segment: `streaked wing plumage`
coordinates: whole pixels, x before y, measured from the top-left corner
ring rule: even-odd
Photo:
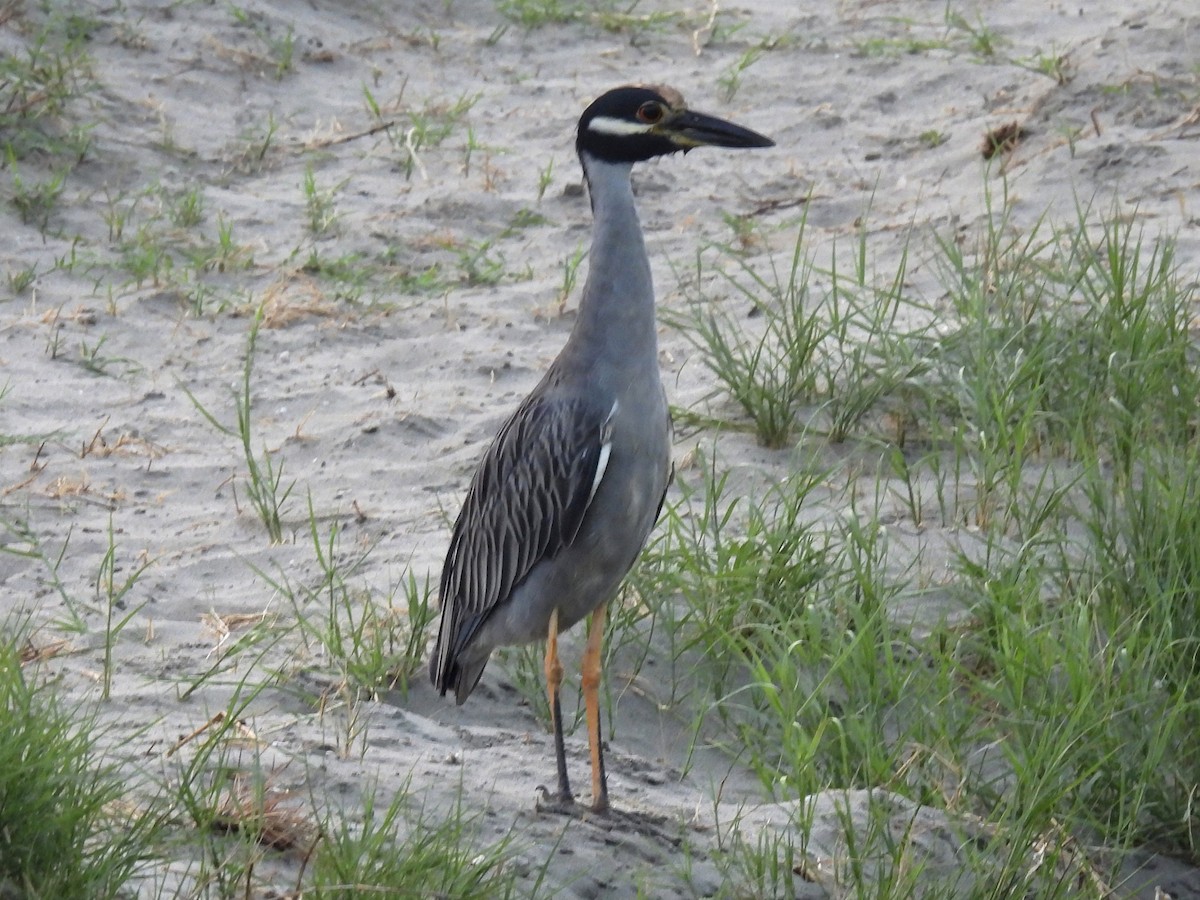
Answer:
[[[441,693],[457,687],[457,658],[492,611],[509,598],[513,590],[540,560],[552,558],[575,539],[603,472],[611,439],[611,423],[614,412],[582,400],[563,400],[536,390],[505,424],[476,471],[454,529],[441,580],[441,621],[437,645],[430,662],[431,679]]]

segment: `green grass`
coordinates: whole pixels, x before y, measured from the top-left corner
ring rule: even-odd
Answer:
[[[69,529],[57,548],[50,545],[31,524],[27,518],[6,512],[0,519],[0,523],[5,539],[0,548],[4,554],[33,561],[36,565],[44,584],[63,605],[64,614],[53,622],[57,629],[71,633],[81,633],[86,632],[85,605],[75,598],[62,577],[63,562],[69,557],[73,529]],[[40,443],[50,436],[37,436],[32,438],[33,442]]]
[[[987,220],[972,234],[928,242],[938,283],[928,296],[908,288],[908,248],[886,269],[874,264],[867,222],[824,261],[812,254],[804,220],[774,231],[731,220],[732,243],[705,247],[679,281],[688,304],[668,322],[683,333],[720,392],[680,418],[702,432],[651,544],[610,615],[609,657],[626,677],[606,683],[608,711],[654,660],[651,700],[689,724],[693,751],[711,744],[757,775],[763,798],[796,802],[793,832],[724,837],[712,856],[730,893],[787,894],[805,855],[816,795],[836,791],[890,794],[978,825],[990,839],[969,843],[963,871],[936,885],[935,896],[969,896],[1101,897],[1127,852],[1146,847],[1200,865],[1200,827],[1190,787],[1200,780],[1193,739],[1200,726],[1200,410],[1200,358],[1193,329],[1197,290],[1178,269],[1171,240],[1148,236],[1126,220],[1082,207],[1073,220],[1016,226],[1004,192],[986,198]],[[349,885],[425,884],[438,891],[506,895],[528,887],[506,868],[516,843],[483,844],[471,814],[419,805],[409,796],[353,814],[331,814],[324,798],[284,798],[264,764],[233,755],[237,725],[269,691],[301,696],[338,758],[369,760],[372,701],[419,676],[430,624],[431,584],[409,570],[383,591],[368,584],[369,545],[350,547],[341,526],[309,500],[306,524],[287,530],[292,487],[276,454],[263,445],[252,394],[262,308],[250,323],[231,426],[196,408],[236,443],[245,495],[271,541],[295,539],[304,569],[257,569],[264,596],[284,599],[278,610],[223,640],[207,670],[179,679],[181,700],[221,691],[223,717],[168,765],[150,820],[171,826],[134,847],[112,832],[83,846],[115,862],[83,867],[116,883],[137,879],[142,861],[185,856],[197,895],[238,896],[258,886],[281,841],[315,841],[302,886],[321,896],[342,896]],[[4,513],[4,553],[29,561],[60,611],[56,628],[83,635],[98,612],[105,637],[95,647],[101,697],[112,688],[119,642],[140,608],[136,595],[147,564],[121,551],[113,527],[94,571],[95,604],[79,600],[61,570],[77,551],[72,535],[50,541],[18,515]],[[924,874],[911,846],[872,811],[864,823],[845,811],[848,853],[837,870],[853,896],[904,897]],[[189,267],[177,244],[206,221],[202,193],[157,191],[108,203],[110,239],[119,247],[142,240]],[[431,287],[508,278],[493,241],[450,246],[451,262],[429,275]],[[506,653],[506,671],[537,714],[543,708],[540,646]],[[770,469],[751,472],[728,464],[729,446],[754,440],[779,450]],[[41,816],[69,836],[113,813],[108,799],[79,827],[87,798]],[[349,279],[381,262],[366,257],[323,262],[313,277]],[[334,194],[308,178],[304,191],[314,239]],[[231,226],[221,224],[205,258],[232,267],[238,256]],[[14,703],[55,702],[37,683],[8,679]],[[108,771],[74,732],[54,728],[90,771]],[[80,352],[100,370],[108,367],[100,338]],[[521,214],[497,241],[544,224]],[[42,859],[26,866],[48,878],[68,878]],[[22,738],[56,746],[53,729]],[[575,255],[564,261],[564,289],[575,275]]]
[[[884,802],[847,830],[838,872],[848,897],[908,897],[916,883],[943,897],[1104,897],[1125,854],[1144,847],[1200,866],[1195,735],[1200,728],[1200,377],[1194,277],[1180,271],[1173,243],[1106,209],[1081,208],[1073,219],[1019,225],[1003,192],[985,197],[986,220],[972,232],[910,238],[913,256],[939,283],[917,292],[906,247],[886,268],[875,264],[870,215],[824,259],[809,223],[729,216],[725,242],[703,247],[678,281],[687,304],[666,323],[683,332],[714,393],[676,418],[700,452],[684,463],[652,544],[609,616],[607,709],[634,688],[689,725],[692,751],[711,744],[756,775],[763,799],[795,802],[792,828],[714,837],[690,832],[667,866],[686,883],[690,852],[716,864],[724,896],[784,896],[795,892],[821,792],[893,794],[978,827],[987,838],[961,839],[967,870],[944,884],[922,870],[905,837],[887,831]],[[63,702],[52,664],[20,664],[24,627],[0,647],[0,894],[36,897],[151,895],[176,872],[183,887],[158,896],[239,897],[251,894],[513,896],[544,891],[557,846],[529,868],[530,850],[464,802],[422,804],[416,784],[391,799],[356,781],[364,800],[284,794],[278,773],[244,741],[259,704],[287,710],[338,760],[373,766],[375,698],[401,702],[421,670],[431,622],[432,581],[405,567],[378,586],[380,531],[358,538],[314,499],[298,510],[278,451],[265,442],[254,394],[265,264],[254,226],[213,205],[220,194],[192,181],[111,189],[91,209],[101,238],[5,271],[10,292],[31,298],[62,272],[89,279],[95,297],[176,296],[183,316],[254,310],[228,415],[207,418],[228,437],[239,488],[274,555],[245,569],[267,613],[225,635],[199,670],[161,676],[207,729],[155,761],[99,754],[97,712]],[[334,157],[306,157],[283,140],[296,125],[265,115],[226,147],[222,188],[278,170],[290,178],[297,246],[283,266],[336,299],[429,312],[442,294],[464,285],[492,290],[525,275],[512,267],[554,212],[521,210],[491,236],[469,231],[425,252],[397,240],[385,251],[347,241],[359,187],[340,180]],[[1,202],[29,227],[53,234],[78,185],[75,167],[90,145],[81,103],[92,89],[89,22],[70,5],[47,4],[20,17],[25,51],[0,60]],[[128,547],[119,528],[38,530],[41,507],[0,509],[0,551],[36,584],[43,626],[77,638],[87,662],[60,671],[95,673],[94,700],[123,690],[120,651],[147,617],[143,589],[168,572]],[[486,152],[470,125],[475,94],[379,104],[364,86],[369,115],[406,177],[451,164],[478,178]],[[950,8],[928,28],[862,41],[863,54],[952,53],[1069,78],[1059,51],[1007,61],[999,34]],[[702,23],[621,3],[501,2],[495,8],[513,28],[595,27],[630,33]],[[55,330],[46,351],[105,375],[133,372],[100,334],[62,339]],[[508,677],[545,722],[541,647],[506,651]],[[775,44],[746,40],[711,73],[715,85],[733,98]],[[255,32],[267,76],[288,77],[297,64],[292,30],[265,31],[234,7]],[[19,452],[74,440],[71,434],[27,434],[9,425],[0,448]],[[583,251],[563,248],[560,306],[573,291]],[[774,451],[759,469],[733,464],[754,440]],[[554,161],[539,161],[534,195],[541,201],[556,179]],[[277,876],[291,852],[306,860],[289,884]],[[742,22],[714,21],[712,30],[730,41]],[[916,140],[933,149],[947,136],[930,130]],[[131,770],[147,781],[127,803]]]
[[[403,116],[388,132],[396,148],[404,154],[402,164],[406,179],[411,178],[414,172],[419,172],[423,178],[427,178],[421,156],[425,151],[440,147],[461,126],[465,125],[470,111],[479,98],[478,94],[464,94],[453,101],[441,102],[429,102],[419,106],[406,109]],[[378,107],[368,93],[368,101],[378,116]]]
[[[21,51],[0,56],[0,150],[10,162],[41,154],[54,158],[71,167],[82,158],[89,144],[88,127],[73,118],[77,101],[92,91],[94,86],[91,60],[85,49],[95,24],[71,9],[48,4],[45,11],[31,13],[18,9],[6,10],[6,16],[25,38]]]
[[[823,336],[823,324],[812,313],[808,284],[812,265],[806,254],[803,224],[797,231],[790,256],[780,265],[772,255],[761,268],[728,251],[722,255],[729,264],[715,267],[721,291],[732,294],[732,302],[724,296],[718,303],[706,287],[707,265],[703,252],[697,255],[694,278],[689,280],[689,309],[684,313],[666,316],[701,351],[700,360],[729,394],[750,416],[760,441],[769,448],[785,447],[798,427],[803,407],[815,398],[818,388],[814,359]]]
[[[676,598],[677,646],[703,648],[711,702],[696,725],[697,740],[721,739],[759,773],[765,792],[787,800],[830,789],[883,789],[984,823],[1008,850],[974,854],[968,864],[977,885],[994,885],[985,896],[1098,897],[1125,850],[1148,845],[1194,864],[1200,862],[1200,825],[1190,789],[1200,778],[1200,759],[1190,749],[1200,716],[1200,467],[1200,355],[1191,326],[1198,297],[1175,264],[1172,242],[1082,208],[1074,222],[1017,229],[989,197],[990,216],[973,243],[940,242],[941,294],[936,301],[904,295],[901,277],[873,279],[822,268],[826,294],[812,297],[811,263],[778,270],[770,258],[722,255],[767,327],[756,330],[730,315],[693,313],[675,320],[769,445],[781,434],[812,464],[754,497],[728,487],[729,474],[710,462],[666,511],[665,529],[637,570],[640,592]],[[889,525],[898,515],[902,532],[935,525],[955,535],[948,556],[921,540],[900,556],[889,550]],[[849,871],[858,896],[907,896],[905,884]],[[930,614],[915,628],[898,610],[920,610],[924,597],[950,597],[959,613]],[[834,444],[848,440],[862,455],[877,447],[878,470],[850,471]],[[856,345],[837,333],[868,335],[874,363],[839,364]],[[867,398],[841,428],[831,400],[847,391]],[[804,524],[806,508],[843,508],[834,527]],[[857,855],[903,860],[881,835]],[[782,421],[786,427],[763,431],[761,421]],[[776,382],[795,359],[805,366]]]
[[[110,513],[107,534],[107,546],[98,568],[96,580],[96,596],[105,618],[101,700],[108,700],[111,692],[114,669],[114,648],[121,634],[134,616],[141,612],[148,600],[135,605],[128,603],[126,599],[144,574],[154,563],[150,560],[139,560],[131,564],[119,561],[113,521]]]
[[[183,308],[197,317],[218,313],[230,308],[246,308],[246,292],[238,292],[228,275],[253,272],[254,259],[251,247],[237,239],[234,222],[220,208],[210,217],[202,187],[172,188],[152,182],[140,188],[114,193],[105,188],[100,214],[108,244],[97,246],[85,241],[79,253],[57,261],[56,268],[81,273],[94,283],[95,292],[107,291],[110,300],[135,294],[145,287],[154,287],[179,300]]]
[[[798,431],[815,426],[804,418],[818,406],[822,412],[821,423],[835,441],[844,441],[886,396],[891,396],[928,367],[922,356],[921,338],[928,324],[905,326],[898,317],[901,310],[915,308],[903,295],[907,250],[897,271],[880,280],[867,268],[865,230],[860,232],[848,272],[839,267],[837,249],[830,267],[818,271],[806,247],[806,220],[802,218],[790,243],[791,253],[781,260],[768,248],[764,258],[747,255],[745,247],[754,245],[743,230],[735,229],[740,245],[717,244],[698,254],[694,270],[681,285],[690,303],[686,312],[664,311],[663,317],[691,342],[723,391],[745,412],[760,443],[773,450],[789,446]],[[721,412],[688,410],[675,413],[680,421],[740,427]],[[829,285],[819,295],[810,286],[817,274]]]
[[[381,599],[358,583],[373,548],[349,554],[342,548],[342,532],[335,521],[323,532],[310,496],[308,537],[319,576],[310,583],[295,583],[282,571],[274,575],[259,571],[258,575],[292,606],[298,633],[305,650],[318,665],[334,670],[336,681],[375,699],[382,691],[396,690],[407,696],[410,680],[422,670],[428,631],[435,612],[430,600],[432,587],[427,579],[420,583],[411,571]]]
[[[10,187],[10,196],[9,201],[19,215],[22,224],[33,225],[44,234],[49,227],[51,217],[65,189],[67,172],[62,170],[50,174],[43,178],[32,180],[22,175],[14,154],[10,147],[8,164]]]
[[[60,698],[54,681],[45,679],[35,664],[26,669],[20,656],[25,633],[10,619],[4,626],[5,639],[0,642],[0,813],[0,890],[7,896],[30,898],[122,898],[138,873],[155,858],[157,837],[163,822],[154,811],[139,810],[127,793],[126,779],[115,764],[101,758],[93,741],[94,716],[87,708],[69,705]]]
[[[201,416],[219,431],[227,435],[237,437],[241,444],[242,458],[245,464],[244,491],[252,509],[259,518],[272,542],[279,543],[283,540],[283,522],[295,482],[283,482],[283,461],[276,462],[270,449],[265,446],[257,449],[252,385],[257,343],[265,312],[264,306],[260,305],[254,313],[248,333],[240,386],[233,396],[237,424],[231,426],[223,425],[185,386],[183,389]]]
[[[665,11],[637,13],[638,2],[606,0],[599,3],[584,3],[577,0],[496,0],[497,11],[505,18],[528,30],[577,23],[591,24],[611,32],[627,32],[637,35],[661,28],[675,21],[685,20],[689,14]]]
[[[940,20],[920,21],[896,18],[893,23],[900,26],[898,36],[865,37],[855,42],[854,47],[858,55],[872,57],[926,54],[936,51],[951,53],[964,51],[977,61],[992,62],[1000,59],[1000,50],[1009,42],[976,14],[973,21],[953,7],[952,3],[946,3]]]
[[[318,187],[313,167],[309,163],[304,172],[303,189],[309,231],[312,236],[319,237],[326,235],[334,230],[337,222],[336,195],[344,187],[346,182],[327,188]]]
[[[1075,220],[1017,228],[1004,195],[987,199],[990,217],[967,242],[934,241],[941,279],[932,298],[905,289],[906,250],[892,272],[874,270],[865,233],[821,267],[801,250],[804,235],[760,236],[744,247],[712,247],[680,282],[695,304],[670,320],[736,401],[746,427],[717,400],[689,419],[693,427],[716,427],[715,447],[679,472],[660,527],[611,615],[610,650],[659,705],[692,722],[693,746],[717,746],[758,774],[765,797],[796,802],[796,844],[783,845],[769,833],[729,839],[714,856],[730,890],[787,894],[804,849],[817,795],[870,790],[942,811],[963,828],[962,868],[925,873],[919,849],[891,831],[886,815],[844,816],[846,855],[837,861],[838,877],[851,896],[908,897],[916,883],[943,897],[1102,897],[1120,885],[1125,854],[1146,847],[1200,865],[1200,821],[1192,800],[1200,766],[1191,748],[1200,718],[1200,467],[1200,355],[1192,329],[1197,290],[1177,268],[1170,238],[1150,238],[1128,222],[1081,208]],[[793,451],[792,461],[753,478],[724,464],[719,447],[743,430]],[[537,648],[507,653],[508,675],[533,708],[541,709],[540,655]],[[792,251],[783,261],[753,247],[779,238]],[[656,656],[651,682],[638,679],[649,656]]]
[[[367,784],[362,809],[340,813],[321,828],[325,836],[312,862],[312,890],[314,896],[334,900],[357,898],[366,895],[408,895],[472,898],[504,898],[530,895],[528,888],[518,889],[514,873],[508,863],[516,848],[513,834],[480,848],[476,831],[484,816],[483,811],[467,812],[462,797],[448,811],[428,809],[409,789],[398,791],[385,809],[376,805],[377,789]]]

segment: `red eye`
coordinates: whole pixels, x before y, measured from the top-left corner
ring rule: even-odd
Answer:
[[[649,124],[655,124],[661,121],[665,115],[665,111],[662,105],[655,101],[647,101],[640,106],[636,114],[638,119],[643,122]]]

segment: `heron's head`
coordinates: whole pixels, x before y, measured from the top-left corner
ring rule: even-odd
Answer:
[[[689,110],[679,92],[666,86],[629,85],[610,90],[592,102],[580,117],[575,145],[579,154],[613,163],[632,163],[650,159],[654,157],[704,146],[735,148],[769,147],[775,145],[772,140],[756,132],[714,116]]]

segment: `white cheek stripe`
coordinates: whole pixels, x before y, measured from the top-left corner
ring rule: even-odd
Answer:
[[[638,135],[648,133],[653,126],[643,123],[633,122],[623,119],[601,116],[592,119],[588,125],[588,130],[596,133],[615,136]]]

